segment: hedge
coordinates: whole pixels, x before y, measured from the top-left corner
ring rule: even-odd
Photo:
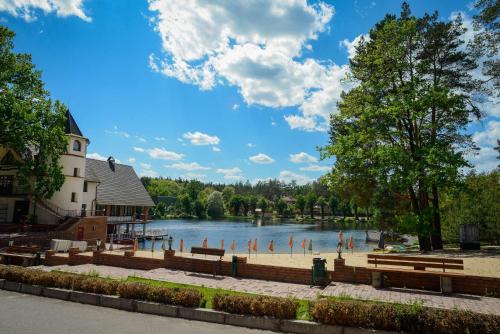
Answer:
[[[198,307],[202,300],[202,294],[193,289],[156,287],[147,284],[122,282],[115,280],[106,279],[75,274],[58,272],[47,272],[39,270],[0,265],[0,278],[12,281],[29,284],[73,290],[94,293],[110,295],[117,295],[123,298],[151,301],[167,304],[184,306],[189,307]]]
[[[492,333],[498,333],[500,326],[500,316],[475,313],[469,311],[436,309],[430,308],[417,304],[405,304],[379,303],[363,301],[322,299],[314,303],[310,312],[314,320],[323,324],[366,328],[383,330],[422,333],[450,334],[455,333],[479,333],[483,334]]]
[[[299,305],[297,301],[291,299],[274,297],[260,296],[230,295],[223,294],[216,294],[213,299],[213,308],[216,310],[222,311],[230,313],[243,314],[257,316],[268,316],[283,319],[295,319],[297,310]]]

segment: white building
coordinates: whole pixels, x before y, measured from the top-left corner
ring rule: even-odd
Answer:
[[[94,216],[108,216],[108,223],[120,222],[125,223],[131,223],[140,220],[146,221],[148,208],[155,205],[131,166],[116,163],[112,157],[105,161],[86,158],[87,148],[90,143],[83,135],[70,112],[68,110],[65,128],[68,142],[67,151],[60,159],[65,179],[63,186],[50,199],[36,205],[27,191],[20,186],[16,178],[17,170],[15,163],[19,156],[7,147],[0,146],[0,224],[19,224],[26,220],[35,212],[38,224],[59,224],[71,217]]]

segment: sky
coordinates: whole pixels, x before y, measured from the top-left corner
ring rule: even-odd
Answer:
[[[282,1],[262,0],[248,1],[80,0],[0,0],[0,23],[15,32],[15,51],[31,54],[52,97],[61,101],[70,109],[84,135],[90,139],[88,157],[104,159],[111,155],[122,163],[132,165],[140,176],[178,177],[228,183],[248,180],[252,182],[273,178],[288,182],[295,180],[300,184],[310,182],[329,171],[335,160],[320,160],[317,148],[328,144],[328,116],[337,111],[336,104],[342,91],[350,89],[344,78],[357,40],[388,13],[399,14],[402,2],[393,0],[313,1]],[[493,147],[500,136],[500,108],[497,100],[486,102],[482,107],[485,118],[472,123],[468,130],[482,150],[470,159],[478,171],[489,171],[498,165]],[[409,1],[413,13],[418,16],[437,10],[444,21],[461,12],[466,26],[471,26],[472,11],[469,0]]]

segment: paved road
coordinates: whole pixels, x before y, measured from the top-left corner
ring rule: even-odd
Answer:
[[[156,334],[163,333],[202,333],[210,334],[239,333],[245,334],[270,333],[265,331],[261,331],[244,328],[173,318],[141,314],[82,304],[0,290],[0,334],[19,334],[23,333],[30,334],[63,334],[72,333],[85,334],[89,333],[108,334],[121,334],[136,333],[145,334],[152,333]]]

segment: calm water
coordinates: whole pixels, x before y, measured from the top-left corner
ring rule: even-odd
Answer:
[[[258,239],[258,253],[269,253],[268,248],[270,240],[274,240],[274,253],[289,253],[288,237],[293,234],[294,242],[294,252],[302,252],[300,244],[305,237],[308,245],[309,239],[313,239],[313,250],[321,252],[334,252],[339,239],[338,235],[339,229],[327,224],[301,224],[289,222],[273,223],[253,223],[245,221],[214,221],[206,220],[202,221],[184,220],[159,220],[147,225],[148,230],[163,230],[174,238],[173,248],[177,250],[179,246],[179,240],[184,239],[184,252],[194,246],[201,246],[204,238],[208,238],[208,247],[219,248],[223,238],[228,252],[231,241],[235,240],[236,252],[246,253],[248,240]],[[343,230],[345,241],[352,235],[354,240],[354,251],[373,250],[374,244],[365,244],[365,230],[352,230]],[[161,249],[162,241],[155,241],[155,249]],[[145,246],[146,250],[151,248],[151,242],[147,241]]]

